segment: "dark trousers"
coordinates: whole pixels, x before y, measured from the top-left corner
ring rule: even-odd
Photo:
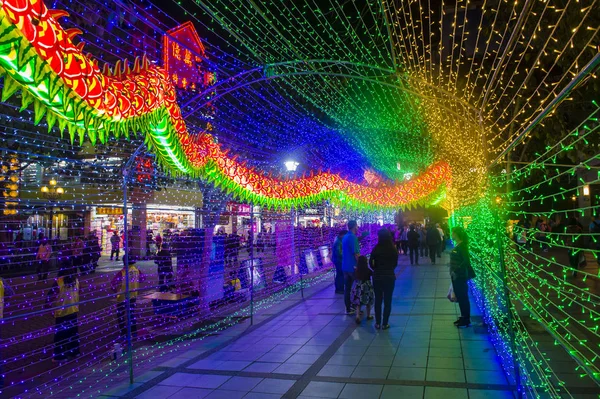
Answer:
[[[421,257],[425,257],[428,256],[429,251],[428,250],[428,246],[425,244],[420,244],[420,255]]]
[[[118,324],[120,332],[122,338],[127,338],[126,309],[126,301],[117,303],[117,314]],[[136,301],[135,297],[130,300],[130,316],[132,340],[133,339],[137,338],[137,327],[135,313]]]
[[[461,313],[461,317],[463,320],[470,321],[470,307],[467,279],[456,279],[452,281],[453,290],[460,308]]]
[[[569,263],[571,268],[574,269],[573,272],[573,277],[577,276],[577,271],[579,264],[579,250],[569,249],[568,252]]]
[[[339,263],[335,265],[336,270],[335,281],[335,290],[336,292],[340,292],[344,291],[344,275],[342,271],[342,268],[341,263]]]
[[[439,245],[429,245],[429,253],[430,259],[432,264],[435,264],[436,256],[439,249]]]
[[[164,292],[168,291],[173,281],[173,269],[171,268],[159,268],[158,271],[159,284],[159,288],[160,292]]]
[[[344,300],[346,308],[346,310],[350,310],[351,308],[351,303],[350,299],[352,286],[355,279],[354,276],[354,272],[348,272],[344,271],[343,273],[344,277]]]
[[[111,252],[110,258],[112,261],[114,255],[116,254],[116,260],[119,260],[119,247],[115,248],[116,247],[112,247]]]
[[[37,269],[36,271],[38,276],[38,280],[45,280],[48,278],[48,274],[50,265],[50,261],[39,260],[38,263]]]
[[[408,241],[402,241],[400,242],[402,250],[402,251],[404,255],[407,255],[408,251]]]
[[[69,356],[76,356],[80,354],[79,345],[79,339],[78,328],[77,313],[75,313],[62,317],[55,317],[55,324],[54,347],[54,359],[63,359]]]
[[[411,265],[415,263],[418,265],[419,264],[418,247],[416,246],[411,246],[409,247],[410,261]]]
[[[445,250],[446,244],[445,240],[442,240],[439,247],[438,257],[441,257],[441,253]]]
[[[391,307],[392,297],[395,285],[395,278],[384,278],[382,279],[374,279],[373,283],[375,298],[375,304],[374,302],[376,324],[380,325],[384,325],[388,324],[391,311]],[[383,320],[382,317],[382,302],[383,304]]]

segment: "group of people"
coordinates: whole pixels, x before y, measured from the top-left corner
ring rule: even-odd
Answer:
[[[439,223],[426,226],[419,224],[404,225],[399,230],[395,232],[395,242],[401,254],[409,256],[411,265],[419,265],[419,257],[425,257],[429,256],[432,264],[435,264],[436,258],[441,258],[441,253],[445,250],[446,244],[446,237],[444,232]]]
[[[46,308],[53,309],[55,321],[53,362],[59,363],[80,356],[80,343],[78,323],[80,286],[77,270],[71,258],[64,258],[54,282],[46,296]],[[127,273],[124,266],[113,278],[110,285],[113,292],[117,294],[117,319],[120,339],[124,340],[127,335],[126,312],[126,281],[125,277]],[[137,331],[135,309],[139,288],[139,283],[144,281],[145,277],[137,267],[135,258],[130,256],[128,269],[129,280],[130,321],[132,337],[137,338]]]
[[[56,253],[57,264],[62,264],[64,259],[68,259],[74,268],[79,270],[82,274],[94,273],[98,265],[98,261],[101,255],[101,248],[97,238],[92,232],[86,237],[74,236],[69,243],[54,243],[54,245],[46,238],[41,236],[36,255],[36,261],[37,265],[36,270],[39,282],[47,279],[53,254]]]
[[[356,221],[350,220],[348,224],[348,230],[340,231],[334,242],[332,259],[336,267],[335,293],[343,293],[346,310],[346,314],[355,315],[356,323],[361,324],[362,306],[366,306],[366,319],[373,320],[371,310],[374,305],[375,328],[385,330],[390,328],[389,321],[396,278],[395,269],[398,263],[399,251],[410,252],[411,264],[418,263],[418,253],[419,243],[424,242],[430,255],[431,263],[435,264],[436,257],[441,257],[444,234],[438,225],[431,225],[427,229],[413,225],[408,228],[403,228],[399,235],[398,246],[394,240],[392,232],[384,227],[378,231],[378,240],[369,257],[361,255],[360,240],[358,236],[358,226]],[[461,312],[460,318],[453,323],[458,327],[468,327],[470,323],[470,306],[468,292],[468,281],[476,275],[471,267],[468,246],[468,237],[464,229],[456,226],[452,231],[452,238],[455,245],[450,254],[450,275],[452,283],[451,287]],[[407,245],[406,250],[402,249],[402,242],[406,236]],[[421,239],[423,230],[424,240]]]
[[[513,228],[513,239],[516,244],[517,251],[523,252],[533,250],[532,241],[540,244],[543,252],[548,252],[552,242],[561,242],[560,248],[565,248],[567,253],[569,264],[573,277],[577,277],[579,269],[586,264],[586,260],[584,250],[589,249],[595,251],[595,256],[598,264],[600,265],[600,212],[597,212],[586,230],[576,214],[571,215],[571,217],[562,221],[553,219],[548,219],[538,218],[533,225],[527,220],[520,220]]]

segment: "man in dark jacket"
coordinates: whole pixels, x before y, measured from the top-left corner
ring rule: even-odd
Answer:
[[[411,224],[410,230],[407,234],[408,247],[410,255],[410,261],[411,265],[415,264],[419,264],[418,248],[419,246],[419,233],[415,230],[415,226]]]
[[[427,230],[427,234],[426,239],[429,250],[430,259],[432,264],[435,264],[436,256],[441,244],[440,234],[436,227],[432,225],[430,225]]]
[[[160,250],[155,257],[155,262],[157,266],[158,271],[159,283],[159,288],[160,292],[165,292],[170,291],[173,280],[173,272],[172,257],[170,249],[168,244],[163,244]]]
[[[338,234],[333,244],[332,251],[332,260],[336,268],[335,287],[335,292],[340,294],[344,294],[344,277],[342,269],[342,241],[347,231],[342,229]]]

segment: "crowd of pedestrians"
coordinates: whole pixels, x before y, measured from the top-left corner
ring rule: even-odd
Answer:
[[[383,226],[377,233],[377,242],[368,257],[361,254],[361,240],[366,236],[358,234],[358,223],[352,219],[347,225],[347,230],[340,231],[332,244],[332,259],[336,269],[335,292],[344,295],[346,314],[354,316],[357,324],[361,324],[364,306],[367,320],[375,319],[375,329],[386,330],[390,328],[389,322],[396,279],[396,269],[400,253],[409,256],[411,265],[419,265],[419,257],[429,256],[431,264],[435,265],[446,247],[446,235],[439,224],[425,226],[412,224],[403,226],[397,231],[394,240],[394,233]],[[452,230],[452,239],[456,244],[450,253],[450,264],[449,273],[451,280],[449,299],[458,303],[462,315],[453,323],[458,327],[470,327],[470,309],[468,291],[468,281],[476,276],[471,264],[468,247],[468,237],[464,229],[457,227]],[[375,315],[370,311],[374,308]]]
[[[577,213],[573,213],[570,217],[562,219],[557,217],[549,218],[538,218],[531,221],[527,219],[517,221],[512,228],[512,238],[515,244],[516,251],[524,255],[532,253],[537,249],[546,254],[553,248],[566,254],[571,276],[577,277],[578,271],[587,265],[587,260],[585,254],[586,249],[592,251],[598,265],[600,265],[600,212],[596,212],[587,228],[582,224]]]

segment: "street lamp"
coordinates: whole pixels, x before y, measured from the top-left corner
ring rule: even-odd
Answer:
[[[65,193],[64,188],[58,186],[57,179],[51,178],[49,182],[49,186],[42,186],[40,189],[43,197],[49,200],[57,200]],[[53,225],[53,205],[50,208],[50,220],[49,239],[52,239]]]
[[[294,172],[296,171],[298,166],[299,166],[299,163],[294,161],[285,161],[284,164],[288,172]]]

